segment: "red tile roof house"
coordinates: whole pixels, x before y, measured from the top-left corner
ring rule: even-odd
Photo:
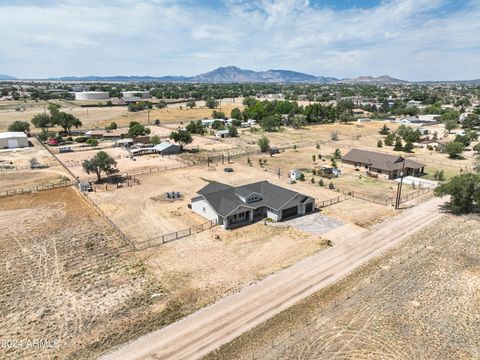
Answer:
[[[371,173],[376,174],[380,177],[387,179],[394,179],[400,176],[403,168],[404,170],[404,176],[423,174],[426,165],[409,159],[405,159],[400,156],[357,149],[353,149],[341,158],[344,166],[360,169],[364,169]]]

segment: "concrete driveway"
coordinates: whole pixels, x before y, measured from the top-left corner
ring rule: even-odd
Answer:
[[[307,215],[298,217],[278,223],[272,224],[275,226],[291,226],[303,231],[309,233],[317,235],[321,235],[343,225],[343,222],[326,216],[318,212]]]

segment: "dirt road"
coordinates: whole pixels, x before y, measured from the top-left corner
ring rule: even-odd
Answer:
[[[377,226],[372,230],[353,236],[350,228],[346,229],[350,236],[342,236],[337,229],[334,238],[335,246],[303,260],[294,265],[242,290],[238,293],[227,297],[212,305],[186,318],[158,331],[153,332],[119,348],[115,352],[105,355],[102,359],[198,359],[215,349],[319,290],[333,283],[350,272],[435,220],[442,216],[439,207],[445,200],[434,198],[422,204],[407,210],[402,214]]]

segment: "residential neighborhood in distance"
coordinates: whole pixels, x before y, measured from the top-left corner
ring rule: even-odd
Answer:
[[[0,180],[0,295],[0,359],[180,359],[184,360],[397,359],[476,359],[480,357],[480,109],[480,4],[475,0],[456,1],[368,0],[173,1],[87,2],[23,0],[0,3],[0,45]]]

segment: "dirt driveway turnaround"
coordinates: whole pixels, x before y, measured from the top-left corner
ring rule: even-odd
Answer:
[[[346,239],[335,246],[303,260],[288,268],[221,300],[213,305],[167,327],[144,336],[103,357],[103,359],[151,359],[155,358],[182,359],[198,359],[310,295],[335,282],[360,266],[366,263],[442,216],[439,208],[445,201],[441,199],[435,198],[408,210],[396,217],[359,236]]]

